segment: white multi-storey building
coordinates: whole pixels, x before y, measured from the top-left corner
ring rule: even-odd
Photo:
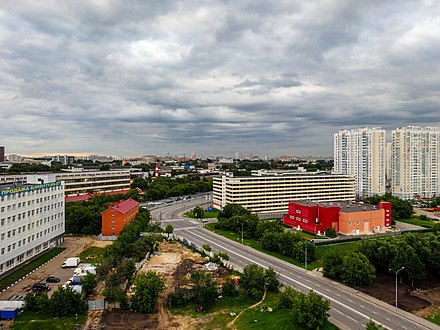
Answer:
[[[323,173],[280,172],[260,170],[253,172],[251,176],[242,176],[234,177],[232,173],[224,173],[219,176],[213,177],[213,206],[221,210],[226,204],[239,204],[249,210],[257,214],[286,213],[288,210],[288,203],[293,200],[307,200],[319,202],[342,201],[355,201],[355,182],[353,177],[346,175],[339,175]]]
[[[29,175],[26,183],[14,183],[0,184],[0,277],[14,268],[53,246],[63,242],[65,229],[64,198],[64,183],[56,180],[54,174],[45,174],[41,175]]]
[[[440,145],[440,127],[430,127],[422,128],[419,126],[406,126],[392,131],[392,179],[391,186],[393,195],[402,199],[411,199],[419,197],[424,198],[431,198],[440,194],[440,171],[439,167]]]
[[[377,195],[382,195],[386,193],[386,162],[385,158],[386,140],[386,131],[379,128],[360,128],[353,130],[342,130],[334,134],[334,172],[340,174],[346,174],[354,176],[356,183],[356,193],[360,198]]]

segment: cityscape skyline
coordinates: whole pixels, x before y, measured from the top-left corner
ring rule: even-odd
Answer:
[[[301,1],[282,1],[275,6],[262,1],[208,2],[196,1],[145,3],[133,1],[69,1],[60,5],[57,1],[45,0],[33,3],[16,1],[3,4],[0,10],[0,97],[2,101],[0,143],[18,154],[41,153],[76,153],[120,155],[165,154],[232,155],[236,152],[275,155],[332,155],[333,133],[343,129],[378,126],[388,131],[407,125],[438,126],[439,50],[440,22],[436,16],[440,9],[440,3],[433,1],[377,1],[360,3],[356,1],[305,3]]]

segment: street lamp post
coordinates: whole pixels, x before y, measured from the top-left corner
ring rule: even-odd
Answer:
[[[310,241],[306,241],[305,244],[305,268],[307,271],[307,245],[309,242],[313,243],[314,240],[310,240]]]
[[[398,290],[398,273],[404,269],[405,268],[404,266],[399,269],[400,270],[395,271],[395,307],[398,308],[398,293],[397,288]],[[388,269],[391,271],[394,271],[390,269]]]
[[[244,221],[241,222],[241,228],[242,226],[241,230],[242,228],[241,233],[241,242],[243,246],[243,231]]]

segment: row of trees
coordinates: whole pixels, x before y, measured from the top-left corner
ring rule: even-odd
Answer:
[[[254,238],[258,240],[263,248],[270,251],[276,251],[282,253],[283,255],[291,257],[300,262],[304,262],[307,248],[307,260],[312,261],[316,259],[316,248],[315,244],[301,238],[301,236],[295,233],[285,232],[281,220],[268,221],[259,219],[257,215],[253,214],[248,210],[238,204],[227,204],[219,214],[218,221],[215,225],[216,228],[224,230],[232,231],[247,238]]]
[[[146,200],[157,200],[166,198],[186,195],[193,194],[199,192],[207,192],[212,190],[212,179],[201,178],[198,176],[189,176],[184,178],[168,178],[162,177],[158,178],[151,183],[146,190],[144,195]]]
[[[193,271],[190,276],[190,280],[193,284],[191,293],[184,289],[188,283],[187,276],[182,276],[176,290],[168,295],[168,304],[171,306],[183,306],[189,303],[194,303],[198,306],[203,306],[203,309],[209,308],[213,306],[218,296],[219,288],[223,296],[233,297],[238,296],[242,299],[260,300],[263,296],[265,290],[273,292],[278,292],[281,285],[276,272],[272,268],[266,269],[254,264],[250,264],[245,267],[241,275],[239,285],[239,290],[237,290],[237,284],[236,279],[230,276],[223,277],[221,286],[215,281],[210,273],[200,270]]]
[[[72,316],[78,314],[84,314],[87,310],[87,302],[82,295],[76,292],[69,286],[65,288],[63,287],[58,288],[53,294],[51,298],[49,298],[46,292],[42,293],[38,295],[30,293],[25,296],[25,301],[24,310],[31,312],[48,314],[57,317]]]
[[[414,286],[414,280],[427,278],[428,274],[434,277],[440,277],[440,232],[421,233],[407,233],[397,237],[378,240],[372,240],[364,241],[359,250],[365,255],[378,271],[388,272],[390,268],[393,272],[403,267],[405,267],[401,273],[409,278]]]

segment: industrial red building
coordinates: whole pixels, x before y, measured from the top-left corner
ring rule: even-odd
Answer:
[[[112,205],[110,205],[106,211],[102,212],[102,236],[118,236],[126,224],[127,224],[135,218],[139,211],[139,203],[131,198],[124,201],[117,202]]]
[[[322,236],[327,228],[333,228],[338,232],[345,234],[364,234],[384,230],[384,228],[391,227],[392,218],[391,213],[391,203],[387,202],[379,202],[378,206],[361,203],[339,202],[331,202],[321,203],[306,201],[290,201],[288,208],[288,214],[283,217],[283,223],[294,227],[300,230],[304,230],[318,234]]]

